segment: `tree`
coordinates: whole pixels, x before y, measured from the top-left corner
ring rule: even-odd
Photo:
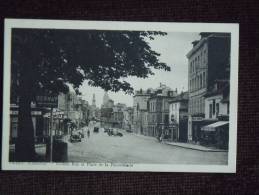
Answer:
[[[163,32],[139,31],[108,31],[86,30],[68,30],[46,29],[12,29],[12,56],[11,54],[12,78],[16,78],[12,85],[12,97],[19,96],[18,136],[15,149],[17,161],[33,161],[35,155],[33,131],[30,108],[31,102],[35,101],[35,96],[41,91],[57,94],[61,92],[67,93],[69,89],[67,84],[70,83],[78,94],[79,92],[79,87],[85,79],[89,85],[101,87],[105,90],[117,91],[122,90],[129,94],[133,92],[133,88],[124,79],[130,76],[134,76],[144,78],[154,74],[152,68],[170,71],[170,67],[158,60],[160,54],[152,50],[147,40],[153,40],[155,36],[163,36],[167,34]]]

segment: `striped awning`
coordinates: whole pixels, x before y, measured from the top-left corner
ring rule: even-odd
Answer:
[[[211,125],[204,126],[200,129],[203,131],[215,131],[217,127],[221,127],[222,126],[230,124],[229,123],[229,121],[218,121],[218,122],[210,124]]]

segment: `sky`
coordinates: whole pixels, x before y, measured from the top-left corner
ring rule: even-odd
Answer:
[[[145,79],[133,77],[127,78],[126,81],[128,81],[135,90],[139,90],[141,88],[144,90],[148,88],[157,88],[161,83],[166,85],[174,90],[177,88],[178,92],[184,91],[188,91],[188,61],[186,55],[192,48],[192,41],[200,39],[199,33],[190,33],[168,32],[167,36],[156,36],[154,40],[148,42],[153,50],[161,54],[159,58],[160,61],[165,63],[172,68],[170,72],[162,70],[154,70],[155,75],[151,75],[150,77]],[[87,84],[86,80],[79,89],[82,93],[82,98],[86,100],[92,105],[93,94],[95,94],[96,104],[99,108],[101,105],[103,100],[104,90],[98,87],[92,87]],[[114,100],[114,103],[123,103],[129,106],[133,105],[133,95],[127,95],[123,92],[108,92],[109,97]]]

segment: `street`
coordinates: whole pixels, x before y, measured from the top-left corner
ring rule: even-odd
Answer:
[[[68,162],[96,162],[119,163],[141,163],[146,164],[153,163],[162,164],[160,163],[171,164],[197,164],[207,165],[217,164],[215,165],[227,164],[227,152],[208,152],[189,149],[182,148],[175,146],[159,143],[155,138],[137,135],[129,133],[122,131],[124,137],[113,136],[109,136],[102,131],[95,133],[91,130],[90,138],[85,137],[82,142],[74,143],[68,143]]]

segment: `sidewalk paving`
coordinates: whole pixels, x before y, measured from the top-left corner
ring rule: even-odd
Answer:
[[[210,147],[207,147],[195,144],[188,143],[172,142],[167,141],[163,141],[162,143],[174,146],[190,149],[202,151],[209,152],[227,152],[228,150],[219,149]]]
[[[189,149],[201,151],[210,152],[228,152],[228,150],[226,150],[210,147],[202,146],[197,144],[187,143],[176,142],[166,141],[165,140],[161,142],[161,143],[170,145],[184,148]],[[147,136],[133,133],[133,135],[147,139],[154,140],[156,140],[156,138],[154,137]]]

